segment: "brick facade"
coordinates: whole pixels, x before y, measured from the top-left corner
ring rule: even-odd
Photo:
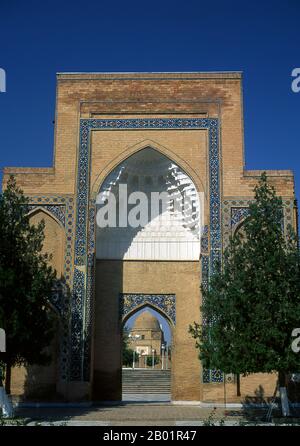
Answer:
[[[176,323],[172,327],[174,350],[172,361],[172,400],[222,401],[224,389],[221,382],[202,383],[201,365],[188,330],[189,323],[202,320],[199,309],[201,302],[200,283],[205,279],[206,267],[213,268],[213,263],[229,235],[243,218],[243,210],[253,197],[253,189],[262,171],[246,171],[244,163],[244,147],[242,103],[242,78],[240,73],[228,73],[122,73],[58,74],[55,133],[54,164],[53,168],[6,168],[4,172],[4,185],[10,174],[14,174],[19,185],[31,199],[33,223],[42,217],[46,220],[46,250],[53,252],[53,264],[72,293],[71,301],[64,301],[59,304],[61,334],[56,343],[54,365],[41,372],[45,393],[56,386],[57,393],[67,400],[90,398],[106,400],[120,399],[121,391],[120,330],[119,293],[176,294]],[[165,155],[181,167],[190,177],[204,197],[204,224],[207,229],[203,242],[202,258],[200,262],[120,261],[95,260],[95,198],[103,181],[118,164],[145,147],[151,147]],[[294,204],[294,179],[291,171],[267,171],[268,177],[285,203],[285,217],[291,224],[296,225],[296,212]],[[262,390],[265,395],[273,395],[275,379],[274,375],[255,375],[241,379],[242,398]],[[26,371],[14,370],[15,378],[13,388],[17,393],[23,393]],[[226,382],[228,399],[236,401],[234,384]],[[32,388],[26,385],[26,391],[29,396]],[[212,217],[212,208],[216,209],[216,215]],[[188,355],[189,367],[184,366]]]

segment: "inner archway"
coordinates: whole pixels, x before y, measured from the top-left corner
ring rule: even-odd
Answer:
[[[162,313],[155,311],[153,307],[145,305],[140,309],[136,310],[128,319],[123,322],[122,339],[122,401],[171,401],[171,378],[172,356],[172,328],[167,318],[162,316]]]
[[[147,371],[162,371],[169,375],[169,387],[171,387],[172,399],[184,400],[186,391],[188,399],[197,385],[192,378],[183,389],[181,374],[199,376],[199,362],[195,353],[195,360],[188,371],[180,369],[181,359],[187,350],[195,352],[188,330],[200,305],[200,241],[203,225],[203,204],[193,181],[181,167],[153,147],[146,147],[130,156],[115,167],[102,182],[96,202],[96,270],[94,334],[93,350],[93,399],[97,401],[122,400],[122,336],[124,325],[133,314],[148,307],[155,311],[166,320],[172,333],[172,344],[175,348],[171,364],[178,364],[170,370],[170,359],[154,358],[154,366],[152,370],[152,349],[158,350],[149,345],[148,354],[139,346],[140,356],[139,369]],[[177,332],[177,302],[180,325],[180,337]],[[196,309],[191,311],[186,311],[186,307]],[[164,369],[168,361],[168,371]],[[171,398],[169,391],[166,399]],[[153,356],[163,356],[159,353]]]

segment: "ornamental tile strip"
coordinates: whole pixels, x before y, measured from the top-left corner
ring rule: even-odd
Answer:
[[[81,303],[84,299],[85,287],[85,273],[75,268],[74,277],[74,284],[72,302],[71,319],[71,336],[72,334],[71,343],[71,367],[70,376],[71,380],[80,381],[83,377],[81,372],[83,364],[82,346],[83,338],[83,315],[81,311]]]
[[[176,324],[176,298],[175,294],[130,294],[120,293],[120,318],[123,320],[130,315],[133,311],[148,305],[154,308],[159,310],[170,319],[175,326]]]
[[[207,254],[208,252],[209,247],[208,234],[208,227],[206,224],[203,229],[203,232],[201,238],[201,253],[203,253]]]

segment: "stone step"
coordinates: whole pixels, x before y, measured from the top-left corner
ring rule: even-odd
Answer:
[[[123,371],[123,374],[127,376],[128,375],[145,376],[169,376],[172,374],[169,372],[155,372],[137,371]]]
[[[170,395],[170,391],[158,391],[158,392],[152,389],[153,390],[126,390],[126,389],[122,392],[125,394],[130,395],[134,395],[136,394],[141,395],[145,394],[149,395],[156,394],[166,395]]]
[[[122,373],[125,374],[137,373],[140,374],[150,374],[148,375],[155,374],[160,374],[164,375],[164,374],[168,375],[172,372],[169,370],[155,370],[148,369],[150,370],[144,369],[133,369],[135,370],[129,369],[123,369]]]
[[[152,389],[136,388],[123,388],[122,391],[123,393],[130,394],[140,393],[157,394],[168,394],[172,391],[169,389],[156,389],[150,388]]]
[[[122,388],[154,388],[170,388],[170,385],[166,384],[168,385],[155,386],[157,385],[147,385],[131,384],[123,384]]]
[[[156,386],[166,385],[170,385],[170,381],[124,381],[123,379],[123,386],[124,384],[133,385],[140,385],[153,386],[158,385]]]
[[[151,377],[151,378],[146,377],[142,379],[136,378],[129,376],[123,376],[123,382],[126,381],[131,381],[133,382],[138,381],[155,382],[167,382],[171,381],[170,378],[159,377],[155,378]]]
[[[145,394],[148,395],[155,394],[170,395],[171,389],[171,370],[139,369],[132,370],[128,369],[122,371],[122,390],[123,394],[132,395],[136,394],[139,395]]]
[[[161,378],[170,379],[171,375],[169,374],[151,374],[137,373],[137,374],[133,372],[134,373],[128,373],[122,374],[123,378],[130,378],[130,377],[138,379],[141,378],[145,378],[149,379],[154,378]]]
[[[170,383],[168,382],[164,383],[164,382],[157,383],[153,382],[142,383],[136,382],[124,382],[123,380],[123,387],[126,386],[139,386],[156,387],[170,387]]]
[[[168,388],[170,387],[170,383],[164,383],[160,384],[150,383],[151,384],[147,383],[123,383],[123,387],[168,387]]]
[[[155,385],[150,386],[132,385],[125,385],[123,384],[122,388],[125,389],[139,389],[137,388],[144,389],[148,388],[151,389],[168,389],[172,388],[168,385],[162,386],[155,386]]]

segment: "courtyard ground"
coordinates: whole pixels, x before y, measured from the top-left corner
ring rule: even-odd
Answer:
[[[113,405],[112,404],[75,407],[68,406],[60,407],[49,406],[47,407],[19,407],[16,411],[16,418],[24,420],[24,424],[34,425],[43,424],[89,426],[95,425],[102,426],[179,426],[216,425],[242,425],[250,423],[261,424],[268,424],[273,421],[266,419],[268,408],[254,408],[248,409],[229,407],[201,407],[197,405],[176,405],[164,402],[124,402]],[[295,420],[290,419],[287,423],[295,423]],[[278,412],[273,412],[273,415],[278,417]]]

